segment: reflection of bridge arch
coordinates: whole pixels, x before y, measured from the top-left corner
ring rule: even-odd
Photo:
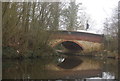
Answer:
[[[78,41],[74,40],[56,40],[52,46],[52,47],[56,47],[57,45],[61,44],[67,49],[70,51],[70,50],[73,51],[77,51],[75,52],[80,51],[84,50],[83,44],[82,46]]]

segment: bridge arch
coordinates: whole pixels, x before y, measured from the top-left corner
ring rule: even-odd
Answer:
[[[70,52],[79,52],[85,49],[83,47],[78,41],[72,40],[62,40],[60,41],[56,41],[52,47],[54,47],[54,48],[58,45],[62,44],[62,46],[68,50]]]

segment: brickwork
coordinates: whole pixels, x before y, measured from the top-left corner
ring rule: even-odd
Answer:
[[[75,43],[79,45],[79,46],[83,48],[82,52],[85,53],[96,51],[100,51],[102,46],[103,39],[103,35],[92,34],[79,32],[80,33],[76,32],[78,33],[74,32],[69,32],[65,31],[67,32],[57,32],[59,33],[55,32],[56,33],[51,36],[53,40],[50,42],[50,46],[54,47],[59,44],[66,41],[70,41]]]

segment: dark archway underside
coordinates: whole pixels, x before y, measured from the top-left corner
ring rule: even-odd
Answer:
[[[55,46],[58,47],[62,45],[62,47],[63,47],[68,50],[68,51],[72,53],[73,52],[79,52],[83,50],[82,46],[81,46],[77,43],[73,41],[64,41]]]

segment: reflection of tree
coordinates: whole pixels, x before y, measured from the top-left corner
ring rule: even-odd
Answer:
[[[3,79],[14,79],[12,78],[21,79],[23,78],[28,79],[26,78],[35,79],[41,79],[56,78],[68,76],[75,77],[82,77],[83,73],[85,78],[85,76],[87,76],[99,74],[101,73],[101,69],[103,69],[103,72],[109,72],[109,75],[111,75],[115,73],[117,73],[117,63],[114,59],[110,59],[106,60],[106,63],[104,63],[104,66],[101,64],[105,61],[103,61],[99,59],[92,58],[92,59],[88,57],[87,58],[85,57],[80,57],[76,56],[75,58],[80,59],[83,61],[81,64],[76,67],[72,69],[67,70],[65,69],[59,69],[58,66],[57,67],[55,63],[54,65],[56,59],[59,59],[57,58],[50,58],[50,57],[43,59],[44,58],[39,59],[25,60],[18,61],[20,60],[8,60],[4,61],[3,70]]]
[[[43,59],[41,60],[37,59],[29,60],[30,59],[24,60],[12,60],[14,61],[10,60],[11,61],[7,60],[5,60],[7,61],[3,63],[6,65],[11,65],[7,67],[4,66],[5,69],[3,69],[3,79],[13,79],[14,78],[19,79],[23,79],[24,77],[24,79],[36,77],[39,78],[37,77],[41,78],[45,76],[47,74],[43,74],[47,72],[47,70],[45,70],[45,65],[51,62],[53,60],[51,59],[48,60],[48,57],[47,59]]]
[[[118,76],[118,64],[117,60],[111,59],[105,59],[107,60],[103,62],[104,64],[103,71],[105,72],[109,72],[111,76],[112,75]]]

